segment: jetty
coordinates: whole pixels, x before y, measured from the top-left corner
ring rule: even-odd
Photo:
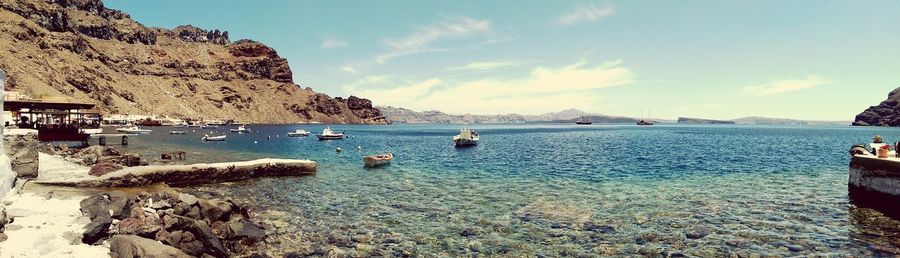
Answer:
[[[267,158],[240,162],[206,163],[183,165],[157,165],[128,167],[97,177],[86,175],[82,177],[62,179],[38,180],[34,183],[47,185],[77,187],[121,187],[144,186],[159,183],[163,183],[173,186],[183,186],[244,180],[261,177],[298,176],[315,175],[317,166],[315,161],[307,160],[283,159],[275,159]]]
[[[854,147],[851,151],[851,160],[849,166],[848,192],[851,202],[856,205],[862,207],[874,208],[891,217],[900,218],[900,208],[895,205],[900,199],[900,159],[894,151],[890,151],[890,155],[886,157],[879,157],[873,154],[864,148]]]

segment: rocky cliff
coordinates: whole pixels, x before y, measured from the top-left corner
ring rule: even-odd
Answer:
[[[900,88],[897,88],[889,93],[887,99],[876,106],[871,106],[855,117],[855,119],[852,125],[859,126],[900,126],[900,104]]]
[[[354,97],[334,98],[294,84],[287,60],[279,56],[275,50],[263,44],[249,40],[230,41],[228,31],[206,30],[190,26],[180,26],[172,30],[146,27],[130,18],[127,13],[106,8],[100,0],[2,0],[0,4],[0,68],[9,72],[7,90],[20,91],[34,98],[64,96],[71,101],[95,103],[104,114],[151,114],[202,119],[232,119],[243,122],[268,123],[308,122],[384,124],[385,119],[369,100]]]

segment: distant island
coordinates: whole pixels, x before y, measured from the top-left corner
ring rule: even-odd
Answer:
[[[679,117],[677,121],[677,123],[682,124],[737,124],[733,121],[721,120],[705,119],[695,118]]]

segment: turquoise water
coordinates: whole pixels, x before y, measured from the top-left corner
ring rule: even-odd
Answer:
[[[156,128],[155,134],[131,137],[128,150],[149,157],[175,149],[188,151],[189,162],[237,160],[264,157],[313,159],[319,163],[318,175],[310,177],[265,179],[200,187],[191,191],[223,194],[258,204],[262,218],[274,227],[280,252],[297,252],[310,255],[459,256],[661,256],[682,254],[690,256],[812,255],[859,256],[888,255],[900,245],[897,222],[874,215],[870,210],[853,208],[847,197],[848,150],[851,145],[868,141],[876,133],[900,141],[900,130],[888,128],[830,127],[700,126],[664,125],[645,127],[629,125],[472,125],[483,136],[480,146],[455,150],[450,139],[461,126],[448,125],[332,126],[337,131],[346,131],[350,139],[322,142],[309,138],[287,138],[286,133],[298,128],[320,133],[322,125],[283,126],[255,125],[251,134],[230,134],[226,142],[202,143],[200,129],[187,135],[167,135],[164,127]],[[392,165],[375,169],[363,168],[360,156],[386,151],[396,154]]]

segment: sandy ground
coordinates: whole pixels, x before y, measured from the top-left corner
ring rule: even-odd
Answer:
[[[80,239],[84,226],[89,223],[89,219],[81,215],[79,202],[93,193],[72,188],[48,187],[20,180],[17,186],[13,191],[18,192],[7,197],[3,202],[10,217],[14,217],[14,223],[8,224],[4,233],[8,236],[7,240],[0,243],[0,257],[108,257],[109,249],[107,245],[93,246],[81,243]],[[41,153],[39,178],[76,178],[87,174],[87,168],[67,162],[59,158]]]

